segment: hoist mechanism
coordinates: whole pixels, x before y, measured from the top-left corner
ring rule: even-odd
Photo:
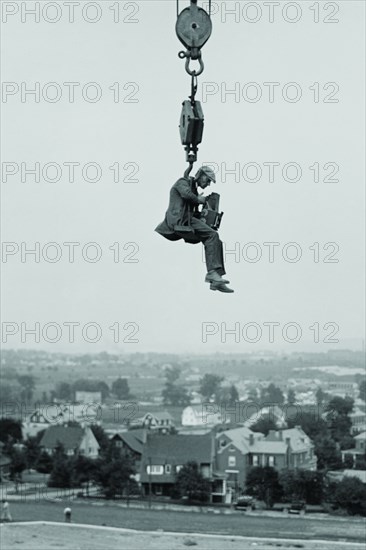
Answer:
[[[185,173],[186,178],[192,170],[193,163],[197,161],[197,156],[198,146],[202,140],[204,124],[204,117],[201,103],[195,99],[197,88],[197,77],[204,71],[204,64],[202,58],[201,49],[210,37],[212,32],[211,11],[211,0],[209,3],[209,13],[197,6],[197,0],[190,0],[190,7],[183,9],[179,14],[179,0],[177,0],[177,12],[176,33],[182,44],[186,47],[186,51],[180,51],[178,55],[181,59],[186,59],[185,70],[191,77],[191,94],[188,100],[183,101],[179,127],[182,146],[184,145],[186,153],[186,161],[190,164]],[[196,60],[199,64],[199,70],[189,68],[191,60]]]

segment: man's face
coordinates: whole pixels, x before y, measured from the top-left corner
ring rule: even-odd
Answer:
[[[204,189],[210,185],[211,181],[209,177],[206,174],[202,173],[199,177],[197,182],[200,188]]]

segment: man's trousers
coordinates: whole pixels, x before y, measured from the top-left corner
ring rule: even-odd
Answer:
[[[223,252],[223,244],[219,237],[218,232],[214,230],[204,222],[192,216],[191,221],[191,226],[197,236],[204,245],[207,271],[215,270],[220,276],[225,275]]]

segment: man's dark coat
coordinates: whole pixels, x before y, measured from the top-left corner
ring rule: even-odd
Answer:
[[[178,240],[182,238],[174,232],[174,225],[185,225],[188,219],[187,208],[187,201],[191,207],[192,207],[200,204],[197,191],[194,185],[191,184],[191,180],[188,178],[180,178],[173,186],[170,191],[170,197],[168,209],[163,222],[158,225],[155,230],[161,235],[166,238],[173,241]]]

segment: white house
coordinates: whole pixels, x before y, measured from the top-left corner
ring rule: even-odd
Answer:
[[[183,410],[181,419],[182,426],[202,427],[207,426],[213,426],[222,423],[223,421],[221,413],[216,411],[217,408],[215,404],[207,403],[202,403],[198,405],[192,405],[188,406]]]

